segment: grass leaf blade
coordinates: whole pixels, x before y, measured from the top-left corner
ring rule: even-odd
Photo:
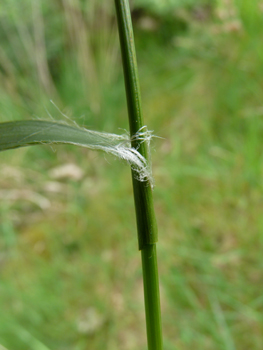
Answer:
[[[111,144],[112,146],[113,137],[108,137],[114,134],[106,134],[75,127],[60,123],[37,120],[31,120],[29,121],[20,121],[0,123],[0,151],[32,145],[43,144],[60,144],[58,143],[67,144],[73,144],[90,148],[98,148],[107,147]]]
[[[127,134],[120,135],[95,131],[75,126],[71,126],[66,124],[48,121],[38,120],[28,120],[24,121],[17,121],[0,123],[0,151],[8,150],[32,145],[55,144],[70,144],[88,148],[94,150],[100,150],[113,155],[128,162],[136,173],[139,181],[152,181],[151,174],[146,160],[136,149],[131,147],[131,143]],[[149,136],[147,129],[144,133],[140,131],[137,136],[139,141],[144,142]],[[145,134],[145,140],[141,136]]]

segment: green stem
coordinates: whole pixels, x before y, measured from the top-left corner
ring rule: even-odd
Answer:
[[[158,269],[157,264],[156,243],[158,239],[157,228],[153,204],[152,189],[149,181],[141,182],[137,180],[136,173],[132,171],[133,186],[137,225],[139,249],[141,250],[143,274],[146,321],[148,345],[149,350],[163,350],[161,319]],[[142,116],[140,91],[135,48],[132,24],[129,4],[129,0],[115,0],[115,4],[118,24],[124,75],[131,136],[135,135],[144,125]],[[132,144],[149,162],[149,152],[146,142],[140,144],[139,141],[133,140]]]
[[[157,261],[156,244],[147,245],[143,250],[141,250],[143,272],[144,290],[146,321],[147,332],[148,348],[150,350],[159,350],[163,349],[162,332],[160,302],[159,284],[158,271]]]

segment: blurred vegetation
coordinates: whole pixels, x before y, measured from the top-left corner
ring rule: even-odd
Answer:
[[[261,0],[248,1],[134,0],[132,6],[145,120],[150,129],[163,138],[155,141],[152,158],[156,185],[154,193],[160,231],[159,252],[165,349],[261,350],[263,329],[263,300],[261,290],[263,271],[261,252],[263,247],[262,144],[263,128],[262,83],[263,57],[261,51],[263,35],[263,4]],[[146,349],[141,270],[135,231],[133,200],[129,168],[111,158],[85,150],[65,146],[59,147],[34,147],[0,154],[0,308],[0,344],[10,350],[24,350]],[[0,121],[39,118],[66,119],[49,103],[50,98],[71,119],[90,128],[112,132],[128,128],[121,63],[113,2],[89,0],[18,1],[5,0],[0,3]]]

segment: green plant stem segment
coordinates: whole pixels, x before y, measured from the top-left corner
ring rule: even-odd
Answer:
[[[134,195],[137,224],[139,248],[141,250],[143,274],[145,307],[148,347],[149,350],[162,350],[163,346],[161,321],[160,300],[158,270],[157,264],[156,243],[158,238],[156,221],[153,204],[152,189],[149,182],[139,182],[136,178],[136,174],[132,172]],[[128,0],[115,0],[115,5],[116,9],[124,73],[131,137],[137,133],[144,125],[142,115],[140,91],[137,66],[133,32],[130,9]],[[132,144],[145,158],[149,162],[149,152],[146,142],[140,144],[135,139]]]
[[[135,49],[132,25],[129,4],[129,0],[115,0],[115,1],[119,31],[120,43],[121,48],[127,100],[129,118],[129,122],[131,138],[144,126],[141,109],[141,100]],[[133,183],[135,204],[137,221],[139,249],[141,250],[145,245],[156,243],[158,239],[157,228],[153,206],[152,191],[149,181],[142,183],[137,180],[133,173]],[[146,142],[140,143],[136,140],[132,140],[132,147],[138,150],[145,159],[149,162],[149,151]]]

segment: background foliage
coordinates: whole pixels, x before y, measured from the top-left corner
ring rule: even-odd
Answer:
[[[261,349],[263,329],[261,284],[263,276],[262,262],[263,226],[262,173],[263,169],[262,148],[263,117],[262,96],[262,74],[263,2],[258,0],[250,1],[220,0],[216,1],[134,0],[132,4],[145,119],[149,128],[164,139],[155,140],[153,155],[153,169],[156,181],[155,198],[160,234],[159,251],[165,348],[182,350],[195,349]],[[136,239],[130,170],[108,156],[106,162],[102,155],[68,146],[27,148],[0,154],[0,308],[0,343],[11,350],[83,349],[146,349],[141,271]],[[0,3],[0,121],[41,118],[65,119],[50,102],[50,98],[71,119],[92,129],[115,132],[120,128],[127,129],[125,98],[118,39],[113,2],[89,0],[23,1],[5,0]]]

